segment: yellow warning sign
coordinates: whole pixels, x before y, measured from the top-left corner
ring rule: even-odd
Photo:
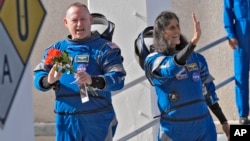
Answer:
[[[19,84],[21,80],[27,63],[30,55],[37,36],[41,26],[46,13],[42,5],[40,0],[0,0],[0,54],[0,91],[0,129],[3,128],[9,112],[13,101],[17,92]]]
[[[6,0],[2,2],[1,13],[0,18],[9,35],[21,58],[24,65],[27,61],[34,43],[40,27],[45,15],[45,11],[42,6],[39,0]]]

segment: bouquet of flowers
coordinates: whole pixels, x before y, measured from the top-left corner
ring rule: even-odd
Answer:
[[[71,65],[71,59],[68,54],[68,52],[64,51],[63,52],[57,49],[50,49],[48,52],[48,54],[46,58],[45,59],[45,64],[48,65],[52,65],[56,64],[56,69],[57,73],[59,71],[63,73],[68,72],[66,73],[70,74],[74,73],[73,67]]]
[[[71,74],[75,72],[72,67],[71,62],[72,61],[69,56],[67,52],[65,51],[63,51],[63,52],[57,49],[50,49],[46,58],[45,59],[45,64],[48,65],[52,65],[56,64],[56,69],[57,73],[59,71],[63,73],[68,72],[66,73]],[[79,85],[80,94],[82,102],[83,103],[88,102],[89,100],[88,94],[88,90],[90,91],[92,95],[98,95],[95,91],[91,86],[83,84],[85,85],[81,86]],[[77,68],[77,72],[87,71],[86,70],[87,65],[79,65]],[[78,82],[79,78],[77,78],[72,82],[69,84],[78,84]]]

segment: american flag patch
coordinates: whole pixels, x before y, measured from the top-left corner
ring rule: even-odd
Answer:
[[[106,44],[112,48],[119,48],[118,45],[114,44],[116,43],[110,42]]]

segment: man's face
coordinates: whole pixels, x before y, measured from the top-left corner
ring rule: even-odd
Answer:
[[[88,11],[85,7],[73,6],[70,8],[69,8],[64,19],[64,23],[66,27],[67,27],[69,31],[72,36],[72,40],[83,39],[90,36],[91,32],[91,16]]]

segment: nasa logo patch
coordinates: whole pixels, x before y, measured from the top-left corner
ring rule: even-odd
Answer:
[[[193,81],[199,81],[200,80],[200,76],[198,72],[194,72],[192,77]]]

